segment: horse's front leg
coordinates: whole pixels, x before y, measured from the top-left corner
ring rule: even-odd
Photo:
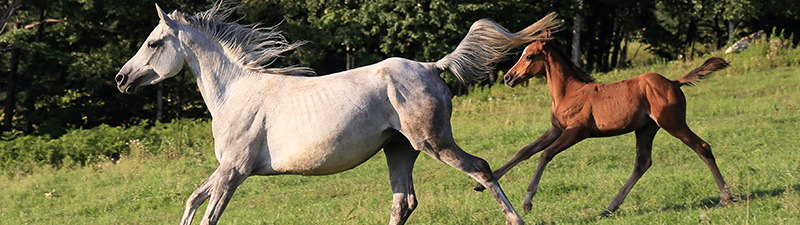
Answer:
[[[533,142],[523,148],[508,162],[493,172],[493,176],[498,180],[512,168],[521,162],[528,159],[535,154],[539,152],[554,142],[561,134],[561,130],[554,127],[550,127],[543,135]],[[485,190],[485,187],[479,183],[473,189],[477,191],[481,191]]]
[[[216,138],[215,151],[220,165],[214,172],[192,195],[186,203],[186,209],[182,220],[182,224],[191,224],[192,218],[196,209],[206,198],[209,199],[207,208],[201,221],[202,225],[211,224],[216,224],[225,209],[233,194],[238,187],[250,174],[258,152],[259,147],[257,143],[262,143],[254,138],[250,141],[242,141],[241,139],[227,140],[224,138]],[[242,135],[238,137],[253,137],[250,135]]]
[[[210,185],[209,179],[202,184],[194,191],[188,199],[186,203],[185,210],[180,225],[189,225],[192,221],[197,208],[209,197]]]
[[[220,165],[208,180],[210,189],[210,195],[209,202],[200,225],[212,225],[216,224],[228,203],[231,197],[240,184],[249,176],[242,169],[235,166],[227,165]]]

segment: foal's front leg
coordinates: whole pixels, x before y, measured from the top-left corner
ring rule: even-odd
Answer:
[[[636,139],[636,157],[633,170],[630,176],[624,185],[615,197],[603,212],[599,216],[604,217],[617,210],[631,190],[632,188],[642,176],[650,167],[652,163],[651,155],[653,140],[656,134],[660,128],[652,121],[640,129],[635,131]]]
[[[493,172],[493,176],[498,180],[512,168],[521,162],[528,159],[545,148],[553,143],[561,134],[561,130],[554,127],[551,127],[541,136],[538,139],[524,147],[508,162],[498,169]],[[485,187],[479,183],[474,187],[474,190],[479,191],[485,190]]]
[[[567,128],[553,143],[553,144],[544,149],[539,159],[538,165],[527,191],[523,206],[524,213],[526,214],[532,209],[532,197],[536,194],[541,177],[544,169],[554,156],[575,144],[583,140],[589,136],[589,132],[578,129]]]

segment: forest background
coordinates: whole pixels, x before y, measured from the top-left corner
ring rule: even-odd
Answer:
[[[605,0],[539,1],[500,0],[496,1],[470,0],[448,1],[443,0],[413,1],[380,0],[362,1],[285,0],[247,1],[233,17],[243,24],[259,23],[263,26],[280,25],[290,41],[308,40],[309,43],[276,62],[275,66],[298,65],[312,67],[320,76],[374,63],[386,58],[396,56],[421,61],[435,61],[452,51],[468,30],[472,22],[482,18],[490,18],[512,31],[520,30],[550,12],[557,12],[564,21],[563,30],[554,34],[556,39],[578,56],[576,61],[585,71],[604,72],[640,64],[691,58],[719,50],[742,37],[759,30],[765,30],[769,36],[781,31],[792,44],[799,40],[792,34],[800,32],[800,2],[792,0],[663,0],[641,1]],[[142,89],[136,95],[120,94],[114,84],[113,77],[126,60],[133,55],[158,21],[152,1],[128,0],[103,1],[89,0],[4,0],[0,6],[0,21],[3,25],[0,31],[0,93],[3,141],[29,135],[56,138],[71,130],[92,128],[101,125],[129,127],[143,123],[167,122],[183,118],[210,118],[191,75],[180,75],[173,81]],[[157,2],[162,8],[192,13],[207,9],[215,1],[164,0]],[[454,94],[464,94],[470,89],[458,86],[450,79]],[[512,59],[497,68],[509,68]],[[494,78],[481,85],[492,85]]]

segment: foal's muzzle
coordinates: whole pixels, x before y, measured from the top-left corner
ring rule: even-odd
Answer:
[[[515,74],[513,74],[509,72],[510,73],[505,74],[503,78],[504,78],[504,83],[508,86],[513,88],[516,84]]]

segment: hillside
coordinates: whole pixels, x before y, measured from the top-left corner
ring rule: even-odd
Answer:
[[[609,218],[596,218],[621,187],[633,168],[634,148],[633,134],[583,141],[557,156],[545,171],[532,211],[523,217],[530,224],[796,224],[800,219],[800,131],[800,70],[795,59],[757,58],[727,55],[733,66],[691,87],[683,87],[688,102],[687,115],[688,125],[712,146],[720,169],[738,201],[728,207],[717,207],[718,191],[707,168],[691,150],[662,130],[656,137],[653,153],[653,165],[634,188],[620,209]],[[179,222],[185,199],[216,167],[208,122],[191,120],[149,128],[137,127],[127,129],[111,127],[74,131],[64,136],[83,142],[73,144],[61,139],[58,147],[89,152],[93,148],[123,148],[117,160],[96,156],[87,156],[86,164],[62,162],[59,169],[39,163],[47,160],[26,160],[22,163],[9,163],[6,157],[0,182],[0,221],[4,224],[162,224]],[[292,176],[250,177],[237,191],[222,218],[224,224],[383,224],[387,222],[391,199],[386,161],[381,152],[356,169],[335,175],[314,177]],[[466,151],[486,159],[495,169],[506,162],[518,149],[534,140],[549,127],[550,98],[543,80],[533,80],[530,84],[513,89],[503,86],[474,90],[470,96],[454,98],[453,125],[456,140]],[[467,176],[422,154],[415,167],[415,184],[419,206],[409,220],[409,224],[504,224],[504,219],[490,194],[471,191],[474,181]],[[699,59],[691,62],[674,62],[595,75],[600,82],[615,82],[645,72],[658,72],[671,79],[681,76],[703,62]],[[518,211],[536,162],[530,159],[522,163],[501,179],[501,184]],[[39,144],[46,140],[19,143],[37,151],[51,151]]]

